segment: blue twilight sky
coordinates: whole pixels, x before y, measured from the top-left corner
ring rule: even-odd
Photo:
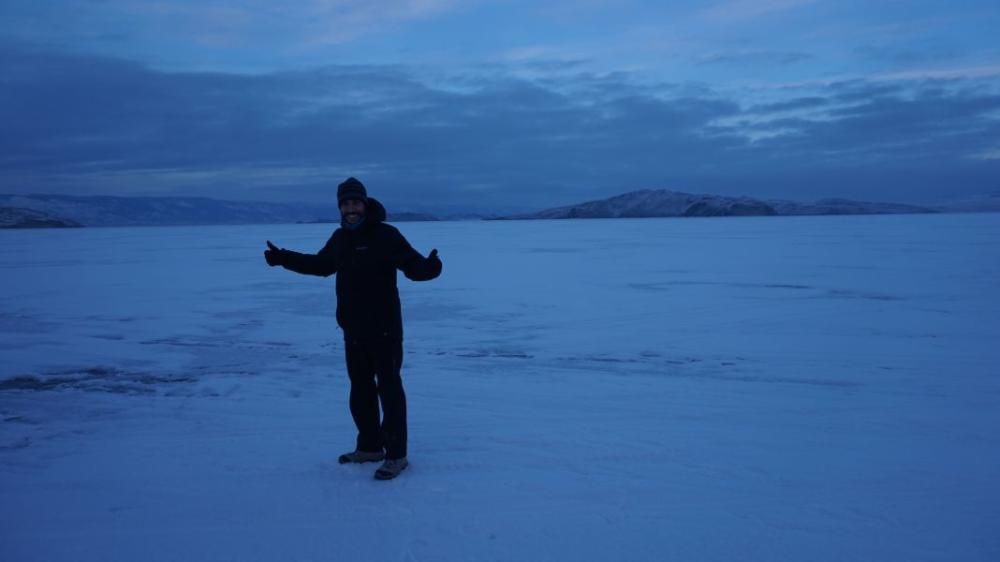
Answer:
[[[518,0],[303,0],[286,5],[264,0],[2,0],[0,14],[0,193],[191,195],[250,200],[329,201],[336,183],[353,174],[394,209],[512,211],[579,202],[643,188],[808,200],[831,196],[907,202],[928,202],[1000,193],[1000,2],[988,1],[807,0],[627,1],[593,0],[534,2]]]

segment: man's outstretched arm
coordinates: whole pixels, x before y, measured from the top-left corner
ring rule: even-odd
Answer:
[[[325,246],[316,254],[305,254],[277,247],[267,240],[268,249],[264,253],[266,262],[271,266],[282,266],[286,269],[302,274],[316,275],[325,277],[334,274],[337,270],[334,247],[334,240],[332,236]]]
[[[395,243],[395,260],[397,268],[401,270],[408,279],[415,281],[426,281],[431,280],[439,276],[442,270],[442,263],[436,249],[432,250],[429,256],[425,258],[413,248],[403,236],[397,233],[398,237]]]

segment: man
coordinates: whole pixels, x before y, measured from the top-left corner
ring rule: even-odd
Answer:
[[[377,200],[368,197],[365,185],[351,176],[338,186],[338,202],[342,218],[341,225],[317,254],[305,254],[278,248],[268,241],[264,257],[270,266],[280,265],[297,273],[324,276],[336,274],[337,321],[344,333],[346,362],[350,381],[350,408],[358,433],[355,451],[339,456],[339,463],[384,462],[375,474],[376,479],[385,480],[395,478],[408,466],[407,447],[406,399],[400,375],[403,354],[401,309],[397,286],[397,268],[413,281],[425,281],[437,278],[443,268],[435,248],[426,259],[413,249],[397,229],[385,223],[385,209]],[[380,400],[383,416],[380,425],[379,410]]]

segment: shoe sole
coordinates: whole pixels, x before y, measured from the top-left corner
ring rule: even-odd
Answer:
[[[343,455],[338,458],[339,464],[362,464],[372,462],[381,462],[385,460],[384,457],[358,460],[354,460],[349,457]]]
[[[377,470],[374,475],[374,479],[384,481],[393,479],[401,474],[405,470],[408,468],[409,464],[407,463],[399,472],[394,474]]]

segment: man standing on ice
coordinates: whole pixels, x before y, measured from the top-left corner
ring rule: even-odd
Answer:
[[[337,321],[344,333],[346,362],[350,383],[350,409],[358,431],[356,449],[339,457],[339,463],[384,462],[375,473],[375,479],[387,480],[397,477],[407,466],[407,428],[405,395],[400,375],[403,336],[400,301],[397,286],[397,268],[413,281],[428,281],[440,276],[442,265],[435,248],[426,258],[413,249],[397,229],[385,223],[385,208],[375,199],[368,197],[365,186],[352,176],[338,186],[338,202],[342,218],[341,225],[317,254],[304,254],[276,247],[269,240],[264,255],[269,266],[281,266],[297,273],[324,276],[336,275]],[[384,414],[380,423],[379,402]]]

